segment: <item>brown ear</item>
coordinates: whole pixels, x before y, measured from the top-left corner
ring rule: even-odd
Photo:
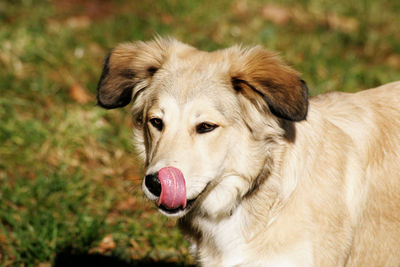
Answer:
[[[246,50],[241,49],[238,60],[232,67],[231,71],[232,83],[235,89],[242,92],[247,96],[252,96],[256,95],[261,96],[268,106],[270,111],[277,117],[292,121],[300,121],[306,119],[308,108],[308,89],[305,82],[299,78],[299,74],[280,60],[278,56],[259,47]],[[253,91],[251,94],[249,90]]]
[[[137,92],[149,85],[152,77],[157,70],[161,67],[165,51],[172,40],[159,38],[153,41],[147,42],[139,42],[122,44],[113,49],[106,58],[101,76],[97,88],[97,98],[99,106],[109,109],[126,106],[130,102]]]

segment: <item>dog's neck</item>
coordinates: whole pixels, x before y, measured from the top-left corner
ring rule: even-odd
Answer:
[[[224,266],[225,262],[227,258],[232,259],[244,254],[237,250],[242,246],[251,243],[252,239],[256,238],[268,228],[279,214],[283,201],[277,193],[271,188],[269,189],[257,190],[247,197],[232,210],[231,214],[217,218],[208,216],[204,214],[189,213],[184,217],[179,220],[179,227],[185,236],[191,244],[191,254],[204,266]],[[268,187],[267,182],[259,186]]]
[[[228,228],[232,229],[232,235],[240,235],[240,233],[246,233],[246,240],[264,231],[275,219],[290,197],[292,186],[283,184],[281,165],[286,155],[286,150],[291,149],[288,141],[284,140],[280,140],[280,144],[276,146],[277,150],[272,153],[274,153],[273,162],[267,160],[263,170],[261,171],[256,183],[242,198],[232,209],[230,213],[226,213],[220,216],[212,216],[204,212],[197,210],[193,210],[184,217],[179,220],[179,225],[182,231],[192,244],[193,252],[197,258],[204,258],[202,254],[213,255],[216,257],[221,254],[221,248],[217,245],[219,238],[217,229],[223,229]],[[253,222],[258,222],[255,226]]]

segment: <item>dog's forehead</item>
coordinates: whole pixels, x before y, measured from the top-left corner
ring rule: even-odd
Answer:
[[[215,82],[221,79],[227,78],[229,75],[229,69],[230,65],[228,60],[220,53],[216,52],[211,52],[198,51],[191,53],[184,56],[177,54],[172,53],[163,65],[162,68],[168,71],[173,77],[187,80],[189,83],[190,81],[197,82],[204,82],[208,81]]]
[[[233,91],[230,79],[228,62],[218,57],[212,53],[198,51],[198,53],[189,54],[184,57],[176,55],[171,55],[156,74],[153,79],[152,86],[156,95],[168,95],[175,98],[180,103],[185,103],[194,99],[203,99],[208,98],[217,102],[221,95],[233,94]]]

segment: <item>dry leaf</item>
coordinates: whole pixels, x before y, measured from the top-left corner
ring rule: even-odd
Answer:
[[[232,6],[232,12],[238,16],[243,18],[249,15],[249,10],[248,6],[247,1],[239,0],[240,1],[235,1]]]
[[[119,211],[125,211],[134,210],[137,204],[137,199],[135,197],[131,196],[132,197],[129,197],[123,201],[117,203],[116,205],[116,209]]]
[[[73,29],[85,29],[89,27],[91,23],[91,21],[89,17],[84,15],[80,16],[76,16],[68,18],[65,23],[66,23],[67,26]]]
[[[136,242],[137,241],[133,239],[129,239],[131,240],[129,241],[133,248],[136,249],[140,249],[140,245]]]
[[[288,8],[283,7],[273,4],[267,4],[263,6],[262,10],[262,14],[263,18],[272,22],[279,25],[283,25],[289,22],[292,17],[291,13]]]
[[[289,8],[281,6],[274,4],[265,4],[262,9],[262,17],[267,20],[275,24],[280,25],[284,25],[292,21],[294,23],[303,27],[311,28],[315,25],[324,25],[330,28],[335,30],[339,30],[344,32],[349,33],[356,31],[359,27],[359,22],[354,18],[342,16],[334,13],[326,14],[315,14],[309,13],[297,8]]]
[[[386,60],[389,65],[393,67],[398,68],[400,69],[400,55],[398,55],[394,54],[394,55],[389,56]]]
[[[173,21],[174,19],[172,15],[167,13],[163,14],[162,13],[160,18],[163,24],[170,25]]]
[[[79,84],[74,84],[74,85],[70,87],[69,92],[71,98],[75,101],[81,104],[84,104],[89,102],[93,100],[94,98],[86,89]]]
[[[90,250],[90,253],[98,253],[103,254],[116,248],[116,245],[111,234],[108,234],[103,238],[98,246]]]
[[[338,29],[344,32],[350,33],[353,32],[358,29],[360,23],[356,20],[357,19],[340,16],[336,14],[331,14],[327,16],[327,22],[329,26],[333,29]]]

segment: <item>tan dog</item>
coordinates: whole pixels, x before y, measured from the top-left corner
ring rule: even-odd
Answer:
[[[297,72],[286,65],[274,54],[259,47],[248,48],[234,47],[209,53],[201,51],[172,39],[159,38],[154,41],[123,44],[115,48],[106,60],[98,88],[98,104],[107,109],[125,106],[133,99],[134,134],[138,149],[144,160],[146,168],[143,190],[147,197],[154,201],[164,215],[178,217],[181,228],[192,244],[193,252],[201,266],[400,266],[400,82],[393,83],[354,94],[330,93],[307,99],[307,88]]]

